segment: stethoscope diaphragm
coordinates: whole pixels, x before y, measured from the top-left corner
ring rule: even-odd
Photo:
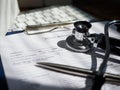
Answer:
[[[71,50],[77,52],[85,52],[89,51],[92,47],[92,46],[91,42],[87,39],[83,39],[83,41],[80,41],[76,40],[74,35],[71,35],[67,37],[66,42],[66,46]]]

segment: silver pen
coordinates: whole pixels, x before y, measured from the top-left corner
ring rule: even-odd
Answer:
[[[39,62],[35,65],[38,67],[44,68],[50,70],[58,72],[67,74],[77,76],[88,78],[92,78],[93,79],[97,73],[98,72],[94,71],[88,69],[80,68],[72,66],[60,64],[45,62]],[[103,77],[105,78],[106,82],[114,84],[120,84],[120,75],[111,74],[109,73],[105,73]]]

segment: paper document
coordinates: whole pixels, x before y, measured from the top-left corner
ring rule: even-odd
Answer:
[[[66,47],[66,43],[65,41],[68,36],[72,34],[72,30],[65,29],[61,28],[62,29],[57,29],[51,32],[43,33],[44,34],[31,35],[27,35],[23,33],[7,36],[2,40],[0,42],[0,50],[2,61],[4,68],[9,90],[90,90],[90,89],[92,85],[92,80],[87,78],[84,78],[76,76],[69,75],[52,71],[38,67],[35,66],[37,62],[48,62],[62,64],[67,65],[84,68],[87,69],[98,70],[98,68],[103,59],[104,55],[104,53],[99,51],[91,50],[90,52],[86,53],[79,53],[71,51]],[[109,67],[107,70],[107,72],[120,75],[120,68],[119,63],[114,62],[114,60],[120,62],[120,57],[112,55],[110,59],[111,62],[109,62]],[[105,84],[102,89],[105,90],[115,90],[119,90],[120,86],[108,84]],[[109,85],[110,86],[112,87],[110,89]],[[93,31],[91,30],[92,33],[95,29]]]

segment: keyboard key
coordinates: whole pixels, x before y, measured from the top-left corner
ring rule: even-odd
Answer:
[[[16,26],[19,28],[25,29],[27,25],[24,23],[16,23]]]
[[[35,21],[31,20],[30,20],[25,23],[29,26],[32,25],[36,25],[37,23]]]

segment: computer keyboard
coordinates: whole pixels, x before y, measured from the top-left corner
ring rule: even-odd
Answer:
[[[79,9],[74,6],[70,5],[65,5],[63,6],[53,6],[37,9],[24,12],[21,12],[17,17],[15,21],[15,22],[11,28],[13,29],[11,30],[15,30],[26,29],[27,26],[36,25],[45,25],[49,24],[62,23],[72,21],[84,20],[88,20],[88,21],[96,18],[91,15]]]

